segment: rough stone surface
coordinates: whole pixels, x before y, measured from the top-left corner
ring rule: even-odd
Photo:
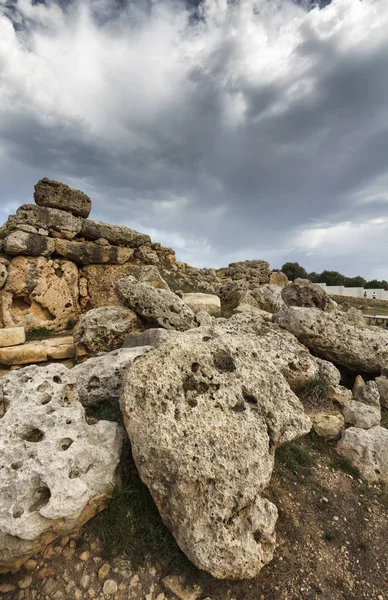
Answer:
[[[335,403],[343,407],[348,406],[352,400],[352,394],[351,390],[339,385],[330,385],[328,391],[328,397]]]
[[[248,261],[243,261],[231,263],[228,267],[219,271],[218,275],[225,278],[229,278],[233,280],[244,280],[248,282],[250,289],[269,282],[270,276],[270,270],[268,262],[261,260],[246,260]]]
[[[7,268],[5,265],[0,263],[0,289],[3,287],[6,281],[8,273]]]
[[[26,338],[25,333],[24,327],[12,327],[10,328],[0,329],[0,348],[4,347],[15,346],[20,344],[24,344]]]
[[[80,265],[97,264],[122,264],[126,262],[132,257],[133,251],[131,248],[121,247],[111,245],[105,246],[91,242],[86,242],[74,241],[63,239],[55,239],[55,252],[60,256],[68,259]]]
[[[246,302],[240,304],[233,310],[233,314],[241,314],[256,315],[262,318],[267,321],[272,321],[272,313],[263,310]]]
[[[36,233],[40,233],[42,231],[46,231],[54,237],[62,237],[68,239],[72,239],[81,231],[81,219],[68,212],[58,209],[25,204],[21,206],[17,209],[16,214],[9,217],[6,224],[7,230],[19,229],[23,225],[31,226]]]
[[[6,253],[11,256],[15,256],[24,255],[34,257],[44,256],[47,257],[51,256],[55,250],[55,240],[45,236],[33,233],[29,233],[21,230],[15,230],[8,235],[4,241],[4,249]]]
[[[223,307],[231,309],[236,308],[240,304],[242,299],[245,295],[249,289],[249,283],[244,280],[238,280],[229,282],[223,285],[219,289],[219,296],[221,300]]]
[[[368,381],[360,391],[357,395],[357,400],[367,405],[375,407],[380,409],[380,396],[379,392],[378,387],[375,381]]]
[[[313,423],[313,428],[317,435],[324,438],[329,439],[337,439],[340,435],[342,431],[345,427],[345,421],[343,415],[339,414],[332,414],[321,412],[310,415]]]
[[[24,365],[34,363],[71,358],[75,358],[75,348],[73,336],[65,336],[63,337],[58,337],[41,341],[36,341],[28,342],[24,344],[11,347],[0,348],[0,364],[9,365]]]
[[[131,332],[139,328],[138,320],[136,314],[128,308],[117,306],[107,306],[93,309],[82,315],[81,316],[73,333],[78,356],[95,354],[99,352],[109,352],[121,347],[126,336]]]
[[[346,423],[353,425],[357,428],[368,429],[376,425],[379,425],[381,420],[381,409],[374,406],[369,406],[361,402],[353,400],[350,404],[343,409],[343,413]]]
[[[126,263],[122,265],[90,265],[83,267],[80,271],[81,278],[84,288],[80,302],[83,310],[88,310],[102,306],[118,305],[119,301],[115,292],[115,285],[118,280],[129,275],[134,275],[137,271],[137,266],[130,263]]]
[[[221,305],[220,298],[217,296],[212,294],[196,293],[187,293],[183,295],[182,300],[195,314],[201,311],[205,311],[213,316],[219,316],[221,312]]]
[[[181,577],[174,575],[163,578],[163,583],[164,587],[171,592],[180,600],[197,600],[201,596],[202,592],[201,588],[197,585],[189,587],[183,582]]]
[[[11,262],[8,268],[8,277],[4,288],[0,291],[1,305],[1,318],[3,325],[8,327],[23,326],[27,331],[43,327],[56,331],[64,331],[72,322],[76,322],[79,314],[78,298],[79,292],[77,267],[72,262],[60,260],[50,261],[42,257],[35,258],[29,257],[16,257]]]
[[[111,244],[125,246],[131,248],[136,248],[145,244],[150,244],[150,238],[148,235],[137,232],[127,227],[97,222],[88,219],[82,221],[80,235],[89,240],[95,241],[102,238],[106,240]]]
[[[139,282],[148,284],[153,287],[170,291],[170,289],[166,281],[162,277],[157,267],[153,265],[144,265],[140,267],[137,273],[137,278]]]
[[[121,391],[123,376],[129,365],[140,356],[152,348],[148,346],[130,349],[128,348],[116,350],[97,357],[93,357],[76,366],[71,370],[76,382],[76,388],[80,402],[85,406],[95,405],[107,400],[113,403],[117,403]]]
[[[86,194],[79,190],[75,190],[60,182],[44,178],[37,183],[34,187],[34,200],[37,205],[47,207],[59,209],[69,212],[76,216],[87,218],[91,210],[91,200]]]
[[[349,458],[352,462],[360,471],[363,478],[371,483],[382,481],[388,482],[388,429],[378,426],[376,426],[368,430],[360,429],[352,427],[344,431],[340,440],[337,445],[337,452],[343,456]]]
[[[272,284],[266,284],[262,286],[254,289],[247,293],[245,301],[269,313],[277,313],[285,304],[282,295],[282,289],[280,286],[276,286]]]
[[[328,313],[312,308],[287,307],[274,316],[274,321],[292,333],[313,352],[325,359],[346,367],[354,371],[379,374],[382,366],[388,363],[388,331],[377,327],[372,327],[364,329],[353,326],[348,321],[345,314],[338,311]]]
[[[155,288],[146,284],[138,282],[135,278],[131,276],[120,280],[116,284],[116,293],[121,303],[132,310],[145,321],[151,325],[162,327],[166,329],[186,330],[196,326],[195,315],[177,295],[171,292]]]
[[[33,554],[37,553],[55,538],[78,528],[104,506],[107,500],[108,486],[115,481],[115,471],[119,461],[122,442],[122,432],[116,423],[100,421],[93,425],[87,424],[83,407],[77,399],[72,372],[62,366],[52,364],[44,368],[33,366],[18,370],[0,379],[0,399],[7,409],[0,421],[0,570],[5,571],[18,568]]]
[[[143,332],[137,333],[131,333],[124,339],[123,348],[134,348],[142,346],[147,346],[158,347],[163,344],[171,341],[182,333],[174,330],[167,330],[160,328],[152,328]]]
[[[288,285],[289,281],[287,275],[284,273],[280,271],[272,271],[270,275],[270,278],[269,283],[273,285],[278,286],[284,287]]]
[[[255,577],[263,566],[271,560],[275,543],[274,528],[277,516],[276,507],[260,494],[269,483],[273,467],[275,447],[309,431],[311,423],[298,400],[266,354],[250,338],[228,335],[219,330],[202,328],[182,334],[171,343],[163,345],[135,361],[126,374],[121,401],[126,426],[131,442],[133,456],[142,479],[150,489],[162,517],[182,549],[194,564],[219,578],[241,579]]]
[[[335,305],[327,293],[318,285],[306,279],[297,278],[294,282],[283,288],[281,294],[284,301],[288,306],[305,307],[314,307],[326,311],[334,311]]]
[[[357,375],[356,380],[355,378],[354,384],[352,390],[352,392],[353,398],[358,401],[366,385],[365,381],[361,375]]]
[[[381,405],[387,408],[388,408],[388,377],[384,376],[379,376],[381,377],[377,377],[375,381],[377,385],[380,397],[380,401]]]

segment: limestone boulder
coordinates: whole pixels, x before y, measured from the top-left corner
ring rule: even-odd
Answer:
[[[24,327],[12,327],[8,328],[0,329],[0,348],[14,346],[21,344],[25,344],[24,343],[26,339]]]
[[[354,399],[357,400],[360,398],[366,385],[365,381],[361,375],[357,375],[354,382],[352,390],[352,394]]]
[[[289,281],[287,275],[281,271],[272,271],[270,275],[270,278],[269,283],[273,285],[278,286],[284,287],[288,285]]]
[[[255,577],[272,558],[275,542],[276,507],[262,495],[271,477],[276,447],[309,431],[311,424],[300,403],[265,352],[246,336],[237,337],[212,328],[201,328],[181,334],[173,342],[165,344],[142,356],[132,364],[125,375],[121,405],[134,459],[142,479],[149,489],[163,519],[183,551],[195,565],[218,578],[243,579]]]
[[[93,309],[82,315],[81,316],[74,330],[73,334],[76,346],[77,354],[79,356],[96,354],[100,352],[109,352],[121,347],[127,335],[131,332],[139,329],[139,324],[136,314],[131,310],[121,306],[107,306]]]
[[[314,307],[326,311],[332,311],[336,306],[326,292],[318,285],[313,283],[307,279],[297,278],[294,282],[288,285],[283,288],[281,294],[285,304],[289,306],[306,307]]]
[[[126,262],[132,257],[133,251],[131,248],[121,247],[110,245],[103,245],[92,242],[82,242],[73,240],[61,239],[55,239],[55,253],[60,256],[68,259],[80,265],[97,264],[122,264]]]
[[[62,336],[40,341],[32,341],[16,346],[0,348],[0,364],[9,365],[23,365],[42,362],[46,362],[52,360],[56,360],[71,359],[75,357],[75,346],[73,336]]]
[[[354,426],[357,428],[368,429],[380,424],[381,418],[381,411],[379,407],[368,405],[358,401],[353,400],[343,409],[343,413],[346,423]]]
[[[138,269],[137,274],[137,278],[139,282],[148,284],[153,287],[170,291],[170,289],[166,281],[162,277],[158,269],[155,265],[143,265]]]
[[[161,345],[167,342],[173,341],[178,336],[182,333],[174,330],[168,330],[161,328],[151,328],[145,331],[137,333],[138,332],[131,333],[126,337],[123,344],[123,348],[135,348],[143,346],[159,347]]]
[[[235,281],[231,281],[221,286],[218,293],[222,303],[223,307],[231,309],[235,308],[242,303],[242,299],[245,295],[249,288],[249,283],[244,280],[239,280]]]
[[[342,431],[345,427],[345,421],[343,415],[338,413],[334,414],[327,413],[323,412],[318,412],[310,415],[313,423],[313,428],[317,435],[324,438],[329,439],[338,439]]]
[[[353,371],[366,373],[379,374],[383,365],[388,364],[388,331],[377,327],[359,328],[349,323],[345,314],[338,311],[328,312],[313,308],[295,307],[287,307],[274,316],[274,321],[294,335],[315,354],[336,364],[342,365]]]
[[[121,303],[132,310],[147,323],[152,326],[162,327],[166,329],[174,329],[183,331],[192,328],[196,326],[195,315],[177,295],[171,292],[164,290],[155,288],[147,284],[138,282],[134,277],[129,276],[118,281],[115,287],[116,293]]]
[[[271,284],[266,284],[248,292],[246,301],[269,313],[275,313],[285,306],[285,303],[282,297],[282,287]]]
[[[263,310],[247,302],[243,302],[233,309],[233,314],[245,314],[259,316],[265,320],[272,321],[272,313]]]
[[[34,187],[34,200],[37,205],[61,210],[69,212],[76,216],[87,218],[91,210],[91,200],[86,194],[79,190],[75,190],[60,182],[44,178],[37,183]]]
[[[259,260],[248,260],[246,261],[241,261],[232,263],[226,268],[219,271],[217,274],[223,278],[229,278],[233,280],[244,280],[248,282],[250,289],[252,289],[266,283],[269,283],[270,273],[269,263],[267,261]]]
[[[336,449],[339,454],[349,459],[360,470],[362,478],[371,483],[383,481],[388,483],[388,429],[379,426],[375,426],[368,430],[352,427],[344,431]]]
[[[77,267],[73,262],[61,260],[52,261],[42,257],[15,257],[8,267],[8,276],[5,286],[0,290],[1,306],[1,318],[3,325],[7,327],[22,326],[28,331],[39,328],[44,327],[54,331],[62,331],[77,320],[80,311],[78,301],[79,291]]]
[[[5,407],[5,413],[0,422],[0,573],[18,569],[31,555],[41,551],[56,537],[67,534],[79,528],[98,511],[105,507],[109,497],[109,486],[114,484],[116,470],[120,457],[123,435],[117,423],[102,421],[90,425],[86,422],[84,409],[77,397],[72,372],[64,366],[52,364],[44,368],[33,366],[14,371],[0,379],[0,400]]]
[[[221,311],[221,302],[219,297],[213,294],[195,293],[185,293],[182,298],[183,302],[195,313],[197,313],[201,311],[205,311],[211,315],[216,317],[220,315]]]
[[[36,232],[46,231],[54,237],[62,237],[71,240],[81,231],[81,218],[77,217],[66,211],[53,208],[43,207],[32,205],[21,205],[18,209],[15,215],[10,216],[6,224],[7,229],[11,230],[20,228],[25,225],[31,226]]]
[[[129,248],[137,248],[146,244],[150,244],[150,238],[148,235],[137,232],[125,226],[121,226],[97,222],[87,219],[82,220],[80,234],[85,239],[94,241],[103,238],[113,245],[125,246]]]
[[[383,375],[381,376],[376,378],[375,382],[376,382],[378,389],[380,398],[380,402],[383,407],[388,408],[388,377]]]
[[[118,403],[122,386],[123,377],[130,364],[140,356],[152,348],[148,347],[139,347],[128,349],[124,348],[110,352],[97,357],[93,357],[73,367],[72,374],[76,382],[76,389],[79,400],[84,407],[95,405],[105,401],[113,403]]]
[[[330,385],[328,391],[328,397],[336,404],[342,407],[346,407],[351,403],[352,399],[352,394],[351,390],[339,385]]]
[[[11,231],[4,241],[4,250],[8,256],[14,256],[24,255],[32,257],[37,257],[41,256],[48,257],[54,253],[55,249],[55,240],[45,236],[33,233],[29,233],[21,230],[14,230],[16,231]]]
[[[8,274],[7,268],[4,264],[0,264],[0,289],[4,287]]]
[[[80,302],[83,311],[102,306],[118,305],[119,301],[115,292],[115,285],[118,280],[124,277],[137,274],[137,266],[131,263],[126,263],[122,265],[87,265],[80,269],[80,293],[82,281],[82,295]]]

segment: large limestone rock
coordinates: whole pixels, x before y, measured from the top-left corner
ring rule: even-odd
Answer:
[[[218,293],[224,308],[232,310],[241,304],[245,296],[249,289],[249,283],[244,280],[238,280],[236,281],[231,281],[221,286]]]
[[[376,378],[375,382],[376,382],[378,389],[380,398],[380,402],[382,406],[388,408],[388,377],[383,375],[381,376]]]
[[[337,445],[337,452],[351,460],[354,465],[359,469],[363,478],[371,483],[382,481],[388,483],[388,429],[379,426],[375,426],[367,430],[352,427],[344,431],[340,440]]]
[[[115,472],[119,461],[123,436],[118,425],[112,422],[100,421],[93,425],[86,423],[84,409],[77,398],[72,372],[64,367],[52,364],[45,368],[34,366],[22,369],[0,378],[0,401],[5,408],[5,414],[0,420],[0,572],[18,569],[31,555],[40,551],[55,538],[77,529],[98,511],[105,507],[109,494],[109,486],[115,482]]]
[[[138,282],[145,283],[159,289],[163,289],[169,291],[171,291],[166,281],[162,277],[157,267],[153,265],[143,265],[138,269],[137,276]]]
[[[50,261],[43,257],[15,257],[8,267],[8,276],[5,286],[0,290],[1,306],[1,321],[5,327],[23,326],[27,331],[43,327],[56,331],[62,331],[78,319],[79,311],[78,298],[79,294],[78,275],[77,267],[71,262],[62,260]]]
[[[380,424],[381,418],[381,409],[374,406],[370,406],[358,401],[351,401],[348,406],[344,407],[343,412],[346,424],[351,424],[357,428],[368,429]]]
[[[269,263],[262,260],[248,260],[246,261],[241,261],[229,264],[227,268],[218,271],[218,275],[223,278],[229,278],[233,280],[244,280],[248,282],[250,290],[265,283],[269,283],[270,273]]]
[[[91,201],[89,197],[81,191],[75,190],[60,182],[44,178],[37,183],[34,187],[34,201],[39,206],[60,209],[71,213],[76,216],[87,218],[91,210]]]
[[[173,342],[165,344],[136,360],[126,373],[121,399],[122,409],[135,461],[142,479],[149,488],[164,521],[185,553],[195,565],[219,578],[242,579],[255,577],[272,558],[275,541],[274,529],[277,516],[276,507],[261,494],[269,482],[273,468],[275,447],[307,432],[312,426],[299,401],[266,354],[249,337],[228,335],[219,330],[202,328],[179,335]]]
[[[76,382],[76,390],[78,394],[79,401],[85,406],[95,405],[105,401],[113,403],[117,403],[121,392],[123,376],[130,364],[140,356],[152,348],[151,347],[138,347],[130,349],[121,349],[110,352],[97,357],[93,357],[73,367],[72,374]]]
[[[42,362],[46,362],[52,360],[70,359],[75,357],[75,346],[73,336],[63,336],[41,341],[33,341],[20,345],[0,348],[0,364],[9,365],[23,365]]]
[[[36,257],[42,256],[49,257],[55,252],[55,240],[40,234],[31,233],[19,230],[11,231],[4,241],[4,249],[7,255],[12,256],[27,255],[25,256]]]
[[[313,423],[313,428],[317,435],[324,438],[329,439],[338,439],[342,431],[345,427],[345,421],[343,415],[336,413],[332,413],[318,412],[310,415]]]
[[[10,216],[6,224],[7,230],[20,229],[26,225],[32,228],[32,232],[41,233],[45,231],[53,237],[62,237],[71,240],[81,231],[81,218],[75,216],[68,212],[53,208],[42,207],[34,205],[21,205],[18,209],[15,215]]]
[[[126,337],[129,333],[138,329],[139,327],[137,316],[134,312],[127,308],[119,306],[107,306],[93,309],[82,315],[79,320],[73,333],[78,356],[95,354],[99,352],[109,352],[121,347]]]
[[[313,352],[325,359],[359,372],[380,374],[381,366],[388,364],[388,332],[378,327],[362,328],[356,327],[348,322],[345,314],[338,311],[329,313],[313,308],[288,307],[282,310],[274,316],[274,320],[282,327],[292,333]]]
[[[118,305],[119,301],[115,292],[115,284],[120,279],[137,273],[137,266],[131,263],[126,263],[122,265],[87,265],[80,270],[80,292],[81,296],[80,303],[83,310],[88,310],[102,306]]]
[[[0,348],[19,345],[20,344],[24,344],[25,340],[26,340],[25,331],[23,327],[14,327],[8,328],[0,329]]]
[[[151,328],[143,332],[137,333],[138,332],[131,333],[126,337],[123,344],[123,348],[135,348],[143,346],[159,347],[161,345],[167,342],[173,341],[178,336],[182,333],[174,330],[166,330],[162,328]]]
[[[281,294],[284,301],[288,306],[307,307],[314,307],[326,311],[332,311],[336,306],[326,292],[318,285],[313,283],[307,279],[297,278],[294,282],[283,288]]]
[[[82,221],[81,226],[80,235],[86,239],[94,241],[100,239],[105,239],[111,244],[125,246],[131,248],[136,248],[145,244],[150,244],[151,241],[149,236],[130,229],[129,227],[102,223],[86,219]]]
[[[118,280],[115,287],[116,293],[121,303],[132,310],[145,321],[151,325],[158,326],[168,329],[174,329],[183,331],[192,328],[196,326],[195,315],[176,294],[138,282],[133,276]]]
[[[133,251],[131,248],[121,247],[110,245],[103,245],[92,242],[81,242],[72,240],[60,239],[55,239],[55,251],[57,255],[61,256],[81,265],[96,264],[122,264],[126,262],[132,257]]]
[[[285,306],[282,296],[282,287],[271,284],[266,284],[248,292],[245,297],[245,301],[269,313],[275,313]]]
[[[216,317],[220,315],[221,311],[221,305],[220,298],[217,296],[212,294],[196,293],[187,293],[182,296],[183,301],[195,314],[201,311],[205,311],[211,315]]]
[[[269,283],[273,285],[278,286],[284,287],[288,285],[289,281],[287,275],[281,271],[272,271],[270,275]]]

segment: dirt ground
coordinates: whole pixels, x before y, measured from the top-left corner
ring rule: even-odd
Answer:
[[[169,560],[164,560],[165,550],[153,550],[147,557],[147,534],[136,547],[137,557],[122,553],[107,559],[105,546],[92,521],[77,534],[56,541],[41,555],[34,557],[17,573],[0,576],[0,596],[6,600],[83,600],[88,598],[122,600],[269,600],[388,600],[388,491],[378,486],[368,486],[357,479],[357,474],[335,453],[334,442],[325,442],[311,434],[305,438],[287,445],[278,451],[274,473],[267,496],[278,505],[277,546],[273,560],[256,579],[242,582],[220,581],[197,569],[175,548]],[[143,536],[148,527],[157,530],[157,535],[164,535],[162,522],[158,523],[144,512],[139,537]],[[178,587],[171,577],[178,576]]]

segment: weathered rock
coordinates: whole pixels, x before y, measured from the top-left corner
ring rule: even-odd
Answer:
[[[183,295],[182,300],[195,314],[201,311],[205,311],[213,316],[219,316],[221,312],[221,305],[220,298],[216,295],[200,293],[187,293]]]
[[[189,587],[184,583],[183,578],[175,575],[165,577],[162,582],[165,588],[174,594],[178,600],[197,600],[202,594],[202,589],[197,585]]]
[[[381,377],[377,377],[375,381],[377,385],[380,397],[380,401],[381,405],[387,408],[388,408],[388,377],[384,376],[379,376]]]
[[[377,385],[375,381],[368,381],[362,389],[357,395],[357,400],[367,405],[375,407],[380,409],[380,397]]]
[[[25,331],[23,327],[14,327],[8,328],[0,329],[0,348],[4,347],[15,346],[20,344],[24,344],[26,339],[25,335]]]
[[[99,352],[109,352],[121,347],[128,333],[135,331],[139,328],[138,320],[136,314],[128,308],[117,306],[107,306],[93,309],[82,315],[79,320],[73,333],[78,356],[95,354]]]
[[[117,403],[120,395],[122,384],[123,375],[130,364],[140,356],[152,348],[148,346],[146,347],[139,347],[130,349],[124,348],[107,353],[101,356],[91,358],[73,367],[72,372],[76,382],[76,388],[80,402],[85,406],[95,405],[107,400],[113,403]]]
[[[196,326],[195,315],[177,295],[171,292],[164,290],[158,289],[143,283],[139,283],[134,277],[129,276],[118,281],[115,288],[117,296],[122,304],[132,310],[139,316],[151,325],[158,326],[168,329],[174,329],[183,331],[192,328]]]
[[[352,394],[351,390],[339,385],[330,385],[328,391],[328,396],[332,401],[332,402],[336,403],[342,407],[348,406],[352,400]]]
[[[131,248],[136,248],[145,244],[150,244],[150,238],[149,236],[130,229],[129,227],[102,223],[87,219],[82,221],[80,235],[89,240],[97,240],[102,238],[106,240],[111,244],[125,246]]]
[[[359,469],[363,478],[371,483],[381,481],[388,482],[388,429],[378,426],[376,426],[368,430],[360,429],[352,427],[344,431],[340,440],[337,445],[337,452],[351,460],[354,465]]]
[[[16,229],[20,229],[24,224],[33,227],[38,233],[45,230],[55,237],[62,237],[71,240],[81,231],[81,218],[77,217],[66,211],[58,209],[25,204],[19,207],[15,215],[10,216],[6,224],[7,229],[11,230]]]
[[[313,428],[317,435],[329,439],[337,439],[340,435],[342,431],[345,427],[345,422],[344,418],[342,414],[333,414],[322,412],[310,414],[313,424]]]
[[[233,310],[233,314],[243,314],[259,316],[267,321],[272,321],[272,313],[263,310],[246,302],[240,304]]]
[[[177,336],[181,335],[181,332],[159,328],[152,328],[143,332],[137,333],[131,333],[124,339],[123,348],[135,348],[143,346],[159,347],[161,345],[167,342],[173,341]]]
[[[0,289],[3,287],[6,281],[8,273],[7,268],[5,265],[0,263]]]
[[[282,287],[270,284],[266,284],[247,292],[245,301],[269,313],[275,313],[285,306],[282,296]]]
[[[235,281],[232,281],[228,283],[221,286],[219,290],[219,296],[221,300],[223,307],[230,309],[236,308],[240,303],[245,294],[249,289],[249,285],[247,281],[243,280],[239,280]]]
[[[39,206],[60,209],[71,213],[76,216],[87,218],[91,210],[91,201],[89,197],[81,191],[73,189],[62,183],[44,178],[37,183],[34,187],[34,201]]]
[[[52,364],[44,368],[35,366],[18,370],[0,379],[0,398],[7,409],[0,422],[0,571],[17,570],[31,555],[40,551],[55,538],[68,533],[78,528],[106,504],[109,494],[109,485],[114,484],[116,467],[119,461],[123,434],[116,423],[101,421],[93,425],[87,424],[83,407],[77,399],[72,372],[64,367]]]
[[[139,282],[148,284],[156,288],[171,291],[168,285],[161,275],[157,267],[153,265],[144,265],[140,267],[137,273],[137,278]]]
[[[105,246],[91,242],[86,242],[72,241],[64,239],[55,239],[55,251],[58,255],[68,259],[78,264],[84,265],[93,264],[122,264],[128,261],[131,257],[133,253],[132,249],[124,247],[120,247],[111,245]]]
[[[115,285],[118,280],[129,275],[135,275],[137,272],[137,266],[131,263],[126,263],[122,265],[87,265],[80,270],[81,277],[83,284],[83,296],[80,302],[83,310],[88,310],[102,306],[118,305],[119,301],[115,292]]]
[[[357,375],[352,390],[352,392],[353,398],[358,401],[366,385],[365,381],[361,375]]]
[[[37,257],[42,256],[49,257],[55,252],[55,240],[44,236],[33,233],[29,233],[19,230],[14,230],[4,239],[4,249],[7,254],[11,256],[15,256],[24,255],[32,257]]]
[[[270,275],[270,278],[269,283],[273,285],[278,286],[284,287],[288,285],[289,281],[287,275],[281,271],[272,271]]]
[[[17,257],[12,260],[8,268],[8,277],[4,288],[0,291],[1,305],[1,320],[6,327],[23,326],[27,331],[43,327],[56,331],[63,331],[73,322],[77,320],[79,313],[78,297],[79,293],[77,267],[72,262],[60,260],[51,262],[43,257],[34,258],[30,257]]]
[[[338,311],[329,313],[313,308],[288,307],[282,310],[274,316],[274,321],[292,333],[313,352],[325,359],[359,372],[380,374],[381,367],[388,363],[388,332],[378,327],[371,327],[366,329],[355,327],[348,322],[346,315]]]
[[[362,312],[354,307],[350,307],[346,314],[349,323],[357,327],[364,328],[368,326],[365,318]]]
[[[334,310],[335,306],[333,302],[326,292],[318,285],[306,279],[297,278],[295,281],[282,289],[281,295],[284,301],[288,306],[305,307],[314,307],[326,311],[330,311]]]
[[[275,543],[274,528],[277,516],[276,507],[260,494],[268,484],[272,472],[275,447],[305,433],[312,426],[299,401],[265,353],[247,336],[238,337],[209,329],[202,328],[179,335],[172,343],[165,344],[136,360],[126,373],[121,400],[123,413],[135,461],[142,479],[148,486],[164,521],[185,553],[194,564],[219,578],[241,579],[255,577],[263,566],[271,560]]]
[[[248,261],[243,261],[232,263],[225,269],[221,269],[218,273],[218,275],[225,278],[229,278],[233,280],[244,280],[248,282],[250,289],[269,282],[270,276],[270,270],[268,262],[260,260],[246,260]]]
[[[40,341],[33,341],[17,346],[2,348],[0,346],[0,364],[9,365],[24,365],[34,363],[71,358],[75,358],[75,348],[74,341],[72,336],[66,336]]]
[[[368,429],[380,424],[381,418],[381,413],[380,409],[374,406],[369,406],[361,402],[353,400],[343,409],[343,413],[346,423],[353,425],[357,428]]]

